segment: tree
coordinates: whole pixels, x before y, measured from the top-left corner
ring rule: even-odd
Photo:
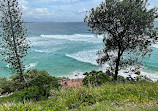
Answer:
[[[90,12],[89,10],[89,15],[85,17],[85,22],[88,22],[88,26],[91,28],[93,33],[98,34],[103,34],[104,36],[103,42],[104,42],[104,49],[98,52],[100,57],[97,61],[100,66],[108,62],[109,66],[114,73],[114,80],[117,81],[117,78],[119,69],[128,65],[133,65],[137,63],[141,63],[141,62],[145,57],[149,57],[152,50],[149,46],[151,45],[153,41],[156,36],[156,31],[154,28],[154,23],[153,25],[154,19],[158,17],[157,14],[157,8],[147,9],[148,4],[147,0],[105,0],[107,1],[103,2],[97,7],[94,9],[93,7]]]
[[[16,73],[20,75],[20,79],[22,84],[25,86],[27,86],[24,76],[24,71],[25,67],[23,63],[24,59],[24,58],[28,53],[29,46],[29,42],[26,39],[26,32],[25,25],[21,17],[22,17],[22,14],[19,8],[17,0],[1,0],[0,3],[1,20],[2,36],[2,41],[1,45],[2,49],[1,54],[5,58],[1,59],[9,64],[9,69],[11,69],[11,71]]]

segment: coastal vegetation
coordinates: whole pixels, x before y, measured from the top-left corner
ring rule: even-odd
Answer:
[[[158,82],[154,82],[147,77],[143,77],[139,71],[135,72],[138,76],[135,78],[129,77],[125,78],[118,75],[118,71],[123,67],[127,67],[129,65],[135,65],[138,63],[152,51],[149,46],[153,43],[156,38],[157,34],[153,24],[155,18],[157,18],[157,8],[147,9],[147,2],[143,0],[107,0],[99,5],[97,8],[91,10],[86,18],[86,20],[93,33],[99,34],[103,34],[104,38],[104,46],[103,50],[97,53],[101,56],[97,61],[100,66],[106,63],[109,63],[109,68],[105,73],[102,71],[96,71],[86,72],[83,81],[83,86],[72,88],[62,88],[62,84],[59,84],[59,80],[65,79],[65,85],[68,85],[66,80],[70,78],[55,77],[51,76],[47,71],[42,71],[37,69],[25,70],[26,68],[23,63],[24,57],[28,54],[29,46],[28,42],[26,39],[26,30],[23,22],[21,19],[21,14],[17,0],[2,0],[0,8],[2,12],[1,25],[3,33],[2,34],[1,54],[4,56],[3,60],[9,64],[7,69],[11,69],[15,74],[8,78],[0,78],[0,111],[64,111],[68,110],[73,111],[85,111],[124,110],[149,110],[153,111],[158,109]],[[122,55],[127,54],[126,58]]]
[[[10,111],[15,110],[20,111],[33,110],[37,110],[41,111],[44,110],[57,111],[76,110],[76,111],[80,110],[91,111],[95,110],[99,111],[108,110],[134,110],[138,109],[143,111],[146,110],[156,110],[158,107],[158,94],[157,96],[158,90],[158,83],[148,82],[131,82],[133,83],[129,83],[123,84],[123,83],[115,85],[114,83],[107,83],[100,85],[102,86],[94,87],[91,86],[87,87],[83,87],[70,89],[50,90],[50,94],[48,98],[48,99],[37,101],[31,100],[27,101],[27,100],[24,101],[20,98],[22,91],[16,92],[13,94],[7,97],[0,98],[1,105],[0,106],[0,110]]]
[[[37,110],[41,111],[46,110],[57,111],[76,110],[83,110],[87,111],[91,110],[93,111],[94,109],[99,111],[102,110],[116,110],[114,109],[124,110],[129,108],[129,110],[138,109],[143,111],[144,109],[149,110],[153,110],[158,108],[158,82],[152,82],[147,80],[131,81],[125,80],[123,77],[119,76],[118,79],[120,82],[116,85],[113,81],[112,75],[111,77],[101,71],[94,71],[87,73],[85,78],[83,80],[83,86],[77,88],[73,88],[63,89],[59,83],[58,85],[58,80],[62,78],[51,77],[46,71],[41,71],[34,69],[32,70],[28,70],[24,75],[28,83],[28,88],[20,89],[22,88],[19,79],[19,75],[12,76],[9,80],[5,78],[1,78],[0,81],[1,85],[0,86],[0,90],[4,93],[0,100],[0,111],[11,111],[17,110],[21,111],[32,110],[32,111]],[[8,91],[13,92],[6,96],[6,92],[10,93]]]
[[[20,100],[27,99],[33,99],[38,100],[38,99],[43,97],[44,98],[48,98],[49,94],[49,91],[52,89],[59,89],[60,85],[58,83],[58,78],[50,76],[46,71],[41,71],[35,69],[31,70],[28,70],[24,75],[25,78],[27,82],[28,86],[24,88],[23,89],[23,85],[21,83],[19,74],[11,76],[10,79],[4,78],[0,78],[0,91],[2,95],[5,94],[9,94],[13,92],[15,92],[15,96],[16,95],[16,91],[20,91],[22,95],[18,97],[22,99]]]

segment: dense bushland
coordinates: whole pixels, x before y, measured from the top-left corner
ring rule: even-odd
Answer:
[[[20,80],[20,76],[18,75],[14,75],[9,78],[11,79],[1,78],[0,79],[0,93],[3,94],[7,93],[11,93],[16,92],[10,97],[14,98],[14,95],[20,95],[17,97],[22,99],[21,100],[25,100],[30,99],[37,100],[43,97],[46,98],[48,98],[50,89],[54,89],[56,90],[60,88],[60,85],[58,83],[58,78],[50,76],[48,72],[44,71],[40,71],[35,69],[32,70],[28,70],[24,75],[25,76],[28,87],[23,88],[25,87],[21,84]],[[16,91],[20,91],[20,93],[18,92]],[[21,99],[17,99],[19,100]]]

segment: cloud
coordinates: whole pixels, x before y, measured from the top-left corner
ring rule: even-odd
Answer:
[[[25,0],[18,0],[19,5],[23,12],[24,11],[28,9],[27,5],[28,7],[29,2],[28,2]]]
[[[21,9],[22,9],[24,19],[27,21],[47,21],[69,22],[83,22],[83,20],[86,14],[87,9],[88,11],[92,9],[90,8],[94,8],[97,6],[102,2],[106,0],[19,0],[19,4]],[[151,3],[150,7],[158,6],[158,2],[155,2],[158,0],[149,0],[150,5]]]
[[[29,17],[40,18],[50,18],[54,15],[51,11],[50,13],[47,8],[36,8],[32,10],[27,13],[28,18]]]
[[[22,10],[23,16],[26,18],[38,18],[36,19],[44,18],[42,19],[47,18],[52,18],[53,14],[54,16],[53,12],[49,11],[48,8],[30,8],[29,5],[30,5],[28,1],[24,0],[19,0],[19,6]]]

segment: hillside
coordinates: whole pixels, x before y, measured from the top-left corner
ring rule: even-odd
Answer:
[[[35,103],[32,99],[31,101],[20,102],[20,92],[15,92],[14,94],[7,97],[0,98],[1,105],[0,106],[0,111],[53,111],[63,111],[67,110],[74,111],[106,111],[104,110],[113,111],[119,110],[132,111],[158,111],[158,82],[154,83],[150,82],[141,82],[139,83],[134,83],[120,84],[114,85],[116,84],[107,83],[101,86],[95,87],[83,87],[70,89],[52,90],[51,91],[51,95],[47,100],[43,100],[36,102]]]

